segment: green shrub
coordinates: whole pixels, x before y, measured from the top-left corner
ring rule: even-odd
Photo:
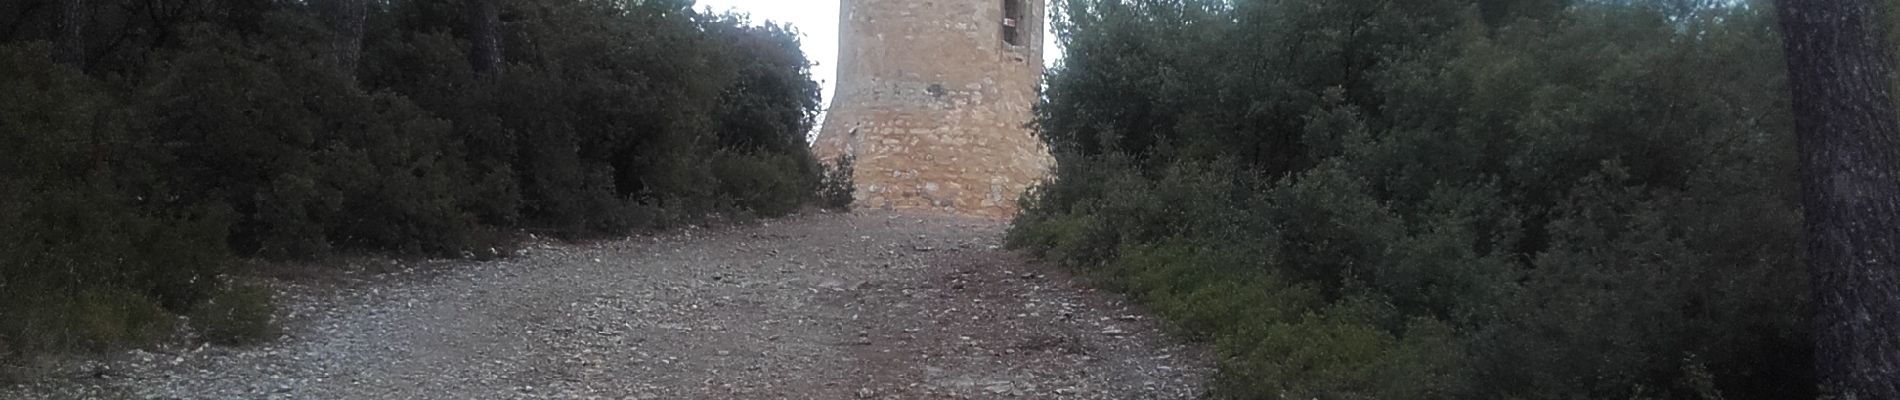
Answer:
[[[4,322],[0,322],[0,337],[5,337],[9,347],[0,349],[0,355],[25,356],[50,352],[94,352],[115,350],[144,345],[172,333],[172,316],[145,294],[125,290],[95,289],[74,294],[27,289],[9,294],[0,304],[9,308]]]
[[[741,209],[751,211],[765,217],[782,216],[796,211],[801,206],[809,203],[813,187],[818,185],[811,181],[812,176],[803,173],[806,169],[802,163],[807,161],[788,156],[764,156],[744,154],[722,154],[713,160],[713,175],[718,181],[722,197],[729,198]]]
[[[158,7],[132,0],[93,0],[82,43],[80,65],[54,65],[48,40],[60,14],[1,6],[0,57],[0,201],[0,279],[0,354],[124,347],[151,338],[166,314],[209,313],[201,330],[217,341],[246,341],[265,329],[262,294],[239,288],[206,305],[226,273],[231,255],[283,259],[317,259],[338,251],[387,251],[409,255],[494,257],[517,228],[571,237],[666,227],[720,211],[780,216],[816,200],[821,171],[804,142],[818,112],[818,90],[794,29],[731,15],[704,15],[684,1],[594,2],[539,0],[504,2],[504,62],[500,71],[478,75],[468,62],[466,21],[460,5],[430,1],[375,2],[368,11],[360,64],[350,71],[337,68],[333,26],[304,2],[187,2]]]
[[[508,39],[545,45],[508,47],[509,64],[497,75],[478,78],[468,67],[453,14],[445,20],[441,6],[423,2],[400,2],[380,17],[394,28],[370,39],[363,81],[412,97],[421,108],[451,121],[479,190],[462,203],[485,221],[511,222],[572,236],[661,226],[712,212],[737,211],[779,216],[813,200],[809,183],[793,194],[780,182],[816,182],[819,172],[802,137],[810,131],[818,105],[817,90],[795,33],[785,26],[755,25],[741,17],[700,15],[679,2],[648,2],[635,4],[552,2],[534,5],[534,16],[509,25]],[[748,173],[762,162],[782,169],[771,174]],[[771,196],[756,194],[750,185],[758,185]]]
[[[232,239],[239,250],[280,258],[318,256],[337,246],[451,254],[466,247],[475,217],[458,206],[458,193],[472,180],[449,139],[449,123],[430,117],[403,98],[389,94],[366,94],[328,71],[317,55],[261,44],[235,44],[183,54],[158,75],[144,102],[148,127],[159,139],[173,144],[170,168],[183,173],[170,177],[177,196],[228,203],[242,218]],[[261,56],[276,63],[254,61]]]
[[[217,217],[166,217],[143,214],[124,204],[122,198],[83,189],[16,191],[0,189],[0,195],[16,196],[15,208],[0,212],[0,223],[12,229],[0,235],[8,244],[0,247],[0,337],[15,348],[0,348],[0,354],[82,350],[103,350],[143,344],[168,332],[169,314],[185,310],[209,296],[226,264],[228,255],[222,244],[224,225]]]
[[[852,156],[846,155],[839,158],[831,164],[824,165],[821,180],[818,191],[819,205],[826,209],[837,211],[850,211],[855,200],[854,160]]]
[[[1455,375],[1448,367],[1455,365],[1458,354],[1451,330],[1431,320],[1419,320],[1398,335],[1384,328],[1370,316],[1355,315],[1358,310],[1333,308],[1317,312],[1297,321],[1270,324],[1245,336],[1256,339],[1253,343],[1223,342],[1222,348],[1237,356],[1224,363],[1222,373],[1217,379],[1220,389],[1233,393],[1278,393],[1297,398],[1375,399],[1426,399],[1444,397]]]
[[[278,327],[273,323],[274,307],[271,290],[267,287],[254,285],[240,285],[223,290],[206,302],[195,308],[189,315],[192,326],[202,340],[212,343],[230,345],[245,345],[261,343],[275,339],[279,334]]]
[[[160,207],[140,190],[150,186],[148,166],[116,160],[138,158],[151,144],[129,133],[114,102],[101,88],[75,71],[50,64],[43,45],[0,45],[0,85],[0,127],[0,179],[0,240],[0,344],[0,355],[24,355],[47,351],[105,350],[142,344],[170,330],[168,312],[184,311],[210,294],[228,261],[223,241],[227,224],[223,214],[207,207]]]
[[[1147,304],[1192,337],[1211,341],[1222,355],[1216,398],[1780,399],[1814,397],[1794,189],[1792,139],[1773,18],[1760,7],[1707,3],[1664,7],[1642,2],[1583,2],[1560,7],[1521,2],[1420,1],[1416,2],[1088,1],[1060,3],[1056,25],[1065,50],[1064,63],[1051,71],[1036,123],[1059,160],[1054,178],[1030,194],[1007,236],[1010,246],[1077,268]]]

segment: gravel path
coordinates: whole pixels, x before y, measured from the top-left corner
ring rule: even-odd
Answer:
[[[1206,353],[1172,340],[1114,295],[1093,292],[1059,270],[1025,262],[997,246],[1002,226],[990,221],[870,212],[852,215],[808,215],[739,227],[691,230],[591,244],[533,244],[511,259],[492,262],[455,262],[369,278],[376,281],[326,289],[284,283],[287,337],[267,346],[124,353],[99,362],[68,363],[37,382],[0,388],[0,399],[83,398],[188,399],[952,399],[964,398],[1196,399],[1210,370]]]

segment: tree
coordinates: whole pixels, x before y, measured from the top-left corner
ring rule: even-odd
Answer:
[[[325,18],[333,30],[332,45],[333,60],[338,71],[346,77],[354,78],[358,63],[361,57],[367,11],[367,0],[328,0],[324,10]]]
[[[1814,309],[1816,372],[1823,389],[1846,399],[1900,399],[1900,309],[1900,178],[1900,119],[1895,113],[1891,84],[1896,65],[1885,38],[1876,25],[1875,5],[1869,0],[1781,0],[1777,2],[1783,30],[1801,162],[1802,202],[1805,209],[1806,253],[1810,271]]]
[[[499,0],[468,0],[469,26],[471,42],[470,61],[474,71],[479,74],[490,74],[499,70],[502,60],[502,48],[499,15]]]

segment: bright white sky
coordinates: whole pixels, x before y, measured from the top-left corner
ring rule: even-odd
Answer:
[[[696,7],[700,9],[710,8],[714,12],[734,11],[751,15],[753,21],[758,24],[768,20],[794,25],[803,35],[802,44],[807,55],[816,65],[813,70],[813,77],[823,85],[824,97],[823,107],[828,107],[836,77],[835,66],[838,52],[839,0],[698,0]],[[1052,34],[1046,34],[1045,60],[1052,62],[1059,57]]]

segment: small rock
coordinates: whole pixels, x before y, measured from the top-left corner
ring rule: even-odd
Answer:
[[[993,394],[1001,394],[1008,393],[1014,390],[1013,384],[1009,382],[993,382],[985,387],[985,390]]]

